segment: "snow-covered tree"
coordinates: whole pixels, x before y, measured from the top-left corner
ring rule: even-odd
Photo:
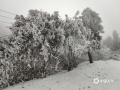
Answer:
[[[66,20],[62,20],[59,15],[59,11],[55,11],[51,16],[49,13],[42,11],[34,10],[29,10],[29,13],[27,17],[25,17],[22,15],[16,15],[15,19],[16,21],[9,27],[12,33],[9,37],[3,38],[4,45],[5,51],[4,49],[5,54],[5,58],[3,60],[5,64],[2,64],[2,67],[6,66],[9,67],[5,69],[5,80],[7,76],[7,80],[10,85],[17,83],[22,80],[27,81],[25,80],[30,80],[34,78],[44,77],[48,75],[52,74],[61,69],[66,65],[68,70],[70,70],[75,67],[77,66],[76,60],[75,57],[80,57],[82,53],[86,52],[87,50],[91,51],[91,48],[98,49],[99,47],[99,43],[98,38],[94,38],[96,34],[97,35],[100,35],[97,33],[92,31],[98,28],[95,27],[96,24],[92,25],[92,28],[89,27],[89,22],[86,27],[84,20],[85,22],[86,18],[85,19],[80,16],[77,15],[79,15],[79,11],[77,11],[73,18],[69,18],[69,16],[65,14]],[[8,63],[6,62],[4,61],[8,61]],[[97,30],[100,31],[102,30]]]
[[[86,28],[87,35],[86,33],[87,40],[91,40],[89,41],[93,40],[95,40],[95,42],[93,41],[93,45],[94,43],[93,47],[95,48],[96,46],[96,50],[97,49],[101,48],[98,46],[100,46],[100,42],[102,38],[100,35],[100,33],[104,33],[103,28],[103,26],[101,24],[102,21],[100,17],[99,18],[99,14],[94,11],[90,8],[88,8],[84,9],[84,11],[82,13],[82,17],[84,25]],[[92,60],[92,56],[90,50],[90,48],[88,54],[90,61],[90,62],[94,62]]]

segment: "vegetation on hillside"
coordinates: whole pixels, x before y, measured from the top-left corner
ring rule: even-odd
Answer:
[[[3,57],[5,57],[0,60],[0,86],[5,87],[9,85],[13,85],[22,81],[27,81],[36,78],[43,78],[47,76],[55,73],[61,70],[66,69],[69,71],[76,67],[81,62],[80,59],[81,55],[86,52],[89,51],[93,50],[100,49],[100,46],[101,36],[98,34],[103,33],[103,28],[101,24],[101,19],[96,12],[90,9],[91,8],[87,8],[83,11],[82,16],[78,16],[79,12],[78,10],[73,18],[69,18],[69,16],[65,15],[66,19],[64,20],[61,19],[58,11],[56,11],[51,15],[48,13],[43,11],[33,10],[29,10],[29,13],[27,17],[25,17],[22,15],[16,15],[15,19],[16,21],[9,27],[12,33],[12,35],[5,37],[1,38],[2,46],[4,48],[3,53]]]

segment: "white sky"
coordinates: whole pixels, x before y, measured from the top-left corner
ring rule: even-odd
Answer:
[[[48,11],[46,12],[53,13],[55,11],[59,11],[60,16],[61,16],[63,19],[65,14],[68,14],[69,17],[73,17],[77,10],[81,11],[79,12],[81,13],[85,8],[89,7],[93,10],[97,12],[101,18],[103,22],[102,24],[104,28],[105,33],[103,34],[103,38],[105,38],[110,35],[111,37],[112,35],[113,30],[117,30],[120,35],[120,4],[120,0],[0,0],[0,10],[2,10],[10,12],[16,14],[21,14],[25,16],[27,16],[29,10],[32,9],[38,9],[38,10],[42,9],[44,11]],[[5,27],[10,26],[10,24],[0,23],[0,34],[3,35],[7,35],[11,32]],[[10,22],[14,22],[14,20],[1,17],[0,16],[0,21],[2,21],[12,23]],[[8,14],[1,12],[0,11],[0,15],[3,15],[9,17],[14,18],[14,15]]]

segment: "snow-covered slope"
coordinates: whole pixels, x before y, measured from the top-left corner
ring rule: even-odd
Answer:
[[[109,60],[107,61],[94,61],[93,65],[88,62],[81,63],[78,67],[73,70],[69,72],[65,71],[63,71],[55,75],[53,75],[43,79],[32,80],[32,81],[25,82],[23,86],[21,85],[23,84],[18,84],[14,86],[9,87],[3,90],[120,90],[120,61]],[[94,78],[98,78],[98,79],[103,81],[105,78],[106,82],[100,82],[97,84],[93,83],[94,79]],[[98,81],[97,79],[96,82]]]

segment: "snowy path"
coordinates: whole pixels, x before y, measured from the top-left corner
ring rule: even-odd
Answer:
[[[110,60],[107,61],[96,61],[92,64],[89,64],[89,62],[85,62],[78,65],[78,67],[73,70],[69,72],[59,72],[61,73],[54,75],[46,77],[48,78],[34,80],[26,82],[25,83],[23,86],[25,87],[23,89],[21,84],[18,84],[14,86],[9,87],[3,90],[120,90],[120,61],[116,61]],[[111,80],[112,78],[113,82],[108,83],[104,83],[94,84],[93,82],[94,78],[98,78],[102,80],[104,79],[109,80],[107,79]]]

